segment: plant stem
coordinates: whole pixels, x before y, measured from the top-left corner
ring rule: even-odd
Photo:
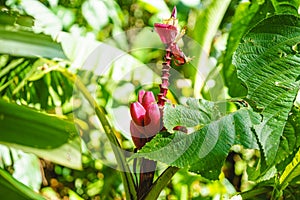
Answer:
[[[169,83],[170,71],[169,73],[171,66],[170,68],[171,60],[171,50],[168,48],[166,48],[166,52],[165,61],[163,64],[162,70],[162,74],[161,76],[162,82],[160,86],[160,93],[156,96],[158,96],[158,104],[161,109],[162,109],[164,105],[167,100],[166,95],[168,91]]]
[[[126,198],[132,200],[136,200],[137,198],[134,181],[133,177],[126,160],[120,145],[115,135],[113,130],[108,121],[105,115],[105,112],[103,107],[99,106],[85,86],[80,79],[80,78],[73,74],[72,74],[66,70],[61,69],[60,72],[67,78],[75,84],[78,89],[84,96],[89,103],[95,110],[97,116],[102,125],[107,137],[111,143],[112,148],[117,161],[118,167],[120,171],[122,178],[126,195]]]
[[[156,166],[156,162],[155,161],[142,158],[142,160],[140,168],[140,180],[137,193],[138,199],[143,199],[143,198],[148,192],[151,187],[153,180],[155,170]],[[160,85],[160,93],[157,95],[158,99],[158,105],[161,113],[163,113],[163,108],[167,100],[166,95],[168,91],[169,83],[171,58],[171,50],[168,48],[166,48],[165,62],[163,62],[162,73],[161,78],[162,82]]]
[[[161,192],[167,185],[176,172],[180,169],[176,167],[168,167],[157,179],[152,186],[150,190],[143,199],[144,200],[156,200]]]

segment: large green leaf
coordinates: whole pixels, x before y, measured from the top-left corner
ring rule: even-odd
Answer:
[[[0,193],[1,197],[5,197],[5,199],[9,199],[28,200],[34,199],[37,200],[44,200],[45,198],[30,189],[30,188],[19,182],[15,179],[7,172],[0,168]]]
[[[190,171],[198,173],[207,178],[212,179],[217,179],[224,161],[232,145],[237,144],[241,144],[248,148],[254,148],[256,141],[255,136],[252,132],[253,125],[260,123],[260,116],[248,108],[243,108],[230,114],[225,115],[220,112],[216,112],[218,109],[218,105],[211,102],[193,99],[188,101],[186,106],[179,105],[175,107],[171,105],[166,105],[164,112],[164,124],[168,131],[172,132],[174,127],[179,126],[184,126],[188,129],[197,129],[191,133],[176,132],[170,135],[161,133],[159,134],[142,148],[135,157],[140,156],[155,160],[160,161],[169,165],[181,168],[188,168]]]
[[[74,168],[81,169],[81,159],[80,142],[74,122],[72,122],[56,116],[47,115],[22,106],[0,100],[0,125],[1,129],[0,134],[0,143],[25,150],[25,151],[34,153],[46,159],[51,160],[60,164]]]
[[[51,24],[56,27],[58,23],[53,23],[50,17],[42,22],[41,20],[33,20],[33,18],[27,15],[22,15],[19,13],[14,13],[10,12],[0,11],[0,54],[10,54],[16,56],[33,57],[56,58],[66,58],[63,52],[61,47],[59,43],[54,42],[51,36],[39,33],[40,34],[33,32],[33,24],[35,21],[35,28],[39,25],[42,27],[47,25],[41,23],[45,22]],[[28,0],[22,1],[22,3],[28,5],[26,6],[23,5],[25,9],[27,8],[38,15],[45,15],[49,14],[46,7],[41,3],[37,1]],[[56,32],[60,30],[59,28]]]
[[[299,89],[300,57],[298,49],[300,37],[300,19],[291,15],[280,15],[266,19],[250,31],[243,39],[243,43],[240,44],[234,56],[234,62],[238,70],[238,76],[244,81],[248,88],[248,93],[247,98],[256,109],[260,111],[263,116],[263,120],[261,124],[255,127],[260,142],[265,153],[267,164],[271,164],[274,160],[279,146],[279,142],[286,124],[287,119],[295,98]]]
[[[22,30],[11,27],[6,27],[0,26],[0,53],[5,54],[9,54],[17,56],[32,57],[58,58],[66,58],[62,50],[61,46],[57,43],[53,41],[51,37],[46,35],[33,33],[34,32]]]
[[[291,15],[277,15],[264,20],[255,27],[243,38],[243,42],[240,44],[234,56],[233,61],[238,70],[238,77],[244,81],[248,89],[247,99],[254,108],[262,114],[263,120],[261,124],[255,127],[259,142],[261,143],[266,160],[269,165],[273,163],[275,159],[278,150],[279,144],[286,122],[299,88],[300,60],[299,48],[300,34],[300,21],[298,17]]]
[[[268,1],[261,5],[261,3],[256,1],[250,2],[244,2],[239,4],[236,10],[233,18],[231,30],[230,30],[226,47],[226,51],[224,57],[223,63],[224,65],[222,71],[223,71],[224,81],[229,90],[229,94],[233,97],[238,97],[245,96],[247,92],[240,79],[238,79],[235,66],[232,63],[232,57],[234,52],[238,46],[244,34],[251,28],[250,24],[256,22],[262,18],[265,18],[267,14],[271,9],[270,2]]]
[[[223,72],[225,83],[229,89],[229,93],[232,97],[236,97],[245,96],[247,92],[241,81],[237,76],[237,71],[234,65],[232,65],[232,56],[243,36],[246,33],[254,26],[259,22],[276,13],[288,14],[286,13],[296,14],[299,6],[299,1],[283,1],[269,0],[261,1],[257,0],[255,1],[247,2],[243,2],[239,4],[237,8],[232,22],[232,26],[228,38],[226,52],[225,52],[223,64],[224,63]]]

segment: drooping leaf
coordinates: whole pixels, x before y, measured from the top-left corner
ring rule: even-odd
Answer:
[[[299,82],[298,78],[300,71],[300,55],[297,48],[299,44],[300,36],[300,22],[299,18],[292,15],[277,15],[264,20],[255,27],[244,37],[242,42],[234,55],[233,61],[238,70],[238,76],[246,85],[248,89],[247,98],[252,106],[263,115],[263,122],[255,127],[259,142],[261,143],[267,164],[269,165],[274,162],[279,146],[280,138],[282,135],[286,122],[299,88]]]
[[[169,165],[181,168],[188,168],[190,171],[198,173],[207,178],[213,179],[217,179],[224,161],[232,145],[237,144],[241,144],[248,148],[253,147],[256,141],[254,134],[252,132],[253,125],[260,123],[260,116],[248,108],[243,108],[233,113],[225,115],[207,115],[206,111],[217,110],[215,105],[211,102],[201,101],[195,99],[187,102],[187,106],[183,106],[179,105],[175,107],[167,105],[164,112],[164,123],[167,129],[171,130],[176,126],[186,126],[189,130],[189,127],[200,127],[201,128],[189,134],[181,132],[176,132],[170,135],[159,134],[142,148],[135,157],[139,156],[163,162]],[[174,121],[178,117],[183,119]],[[194,119],[188,117],[193,115]]]
[[[58,163],[67,166],[77,169],[81,168],[81,149],[79,137],[74,122],[41,113],[29,108],[0,100],[0,125],[1,129],[0,136],[0,143],[24,150],[24,151],[34,153],[41,157]]]
[[[0,54],[8,54],[16,56],[33,57],[56,58],[61,58],[65,59],[66,58],[63,52],[61,47],[58,43],[54,42],[50,36],[45,35],[41,34],[37,34],[30,31],[21,30],[14,27],[7,28],[7,27],[0,26]]]
[[[39,194],[35,192],[31,189],[18,181],[12,177],[9,173],[4,170],[0,168],[0,193],[2,197],[5,197],[5,199],[13,199],[26,200],[30,199],[41,200],[45,200],[45,198]]]

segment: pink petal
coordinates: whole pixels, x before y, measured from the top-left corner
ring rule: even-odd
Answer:
[[[177,35],[177,31],[178,32],[176,27],[172,25],[156,23],[154,25],[155,30],[158,34],[161,40],[164,44],[168,44],[172,43],[175,39]]]
[[[138,102],[141,103],[142,103],[142,100],[144,96],[145,92],[145,90],[140,90],[138,94]]]
[[[151,91],[146,91],[143,97],[142,101],[142,105],[145,109],[147,111],[149,106],[154,103],[156,103],[156,101],[154,95]]]
[[[170,47],[173,57],[174,55],[174,60],[176,65],[182,65],[186,63],[186,57],[182,50],[179,47],[175,42],[174,44],[170,45]]]
[[[157,104],[151,104],[148,108],[146,112],[145,119],[144,127],[145,129],[145,134],[147,137],[151,137],[155,135],[160,131],[162,127],[161,124],[161,113],[159,108]]]
[[[137,148],[138,149],[139,149],[144,146],[147,141],[147,139],[145,135],[143,135],[137,127],[135,123],[131,120],[130,125],[130,130],[132,139],[134,143]]]
[[[130,122],[130,128],[131,136],[137,137],[141,137],[141,136],[145,137],[145,134],[144,136],[145,131],[144,127],[137,125],[132,119]]]
[[[130,105],[130,111],[132,119],[137,125],[142,126],[144,125],[144,117],[146,113],[146,111],[142,105],[138,102],[135,102]]]

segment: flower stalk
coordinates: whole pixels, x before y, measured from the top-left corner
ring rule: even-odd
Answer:
[[[154,27],[165,47],[166,52],[162,66],[161,82],[160,87],[160,92],[157,96],[157,103],[152,92],[141,90],[138,95],[138,100],[130,105],[130,111],[132,119],[130,123],[130,129],[132,138],[137,150],[141,149],[144,145],[152,139],[157,133],[163,129],[163,121],[162,123],[163,110],[165,103],[168,102],[167,96],[169,85],[169,79],[172,59],[175,65],[182,65],[188,62],[191,58],[186,57],[179,47],[177,41],[183,36],[185,29],[178,34],[178,24],[176,7],[175,6],[169,19],[163,21],[163,23],[155,23]],[[139,182],[137,185],[137,195],[138,199],[149,199],[149,193],[155,196],[158,196],[161,190],[170,179],[166,180],[169,175],[172,177],[179,168],[169,168],[164,176],[160,176],[153,186],[153,182],[154,172],[156,168],[156,162],[145,158],[141,158],[140,163],[140,172]],[[136,159],[134,162],[134,170],[136,167]]]

